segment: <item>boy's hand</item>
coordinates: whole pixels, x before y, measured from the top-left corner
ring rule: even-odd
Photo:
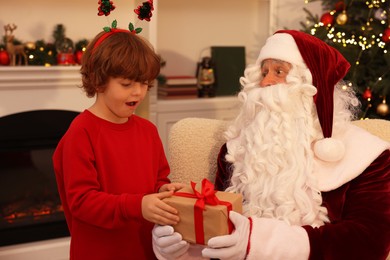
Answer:
[[[160,187],[159,192],[170,191],[176,191],[186,186],[185,184],[179,183],[168,183],[170,184],[165,184]]]
[[[164,192],[145,195],[142,200],[142,214],[145,219],[156,224],[163,225],[176,225],[179,221],[178,211],[174,208],[162,201],[164,198],[172,196],[173,191],[164,191]]]

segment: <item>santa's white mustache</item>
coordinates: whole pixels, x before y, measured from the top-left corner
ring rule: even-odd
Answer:
[[[271,110],[277,112],[291,111],[297,104],[295,103],[298,98],[304,96],[313,97],[317,93],[317,89],[313,86],[308,84],[277,84],[272,86],[253,88],[246,92],[245,102],[254,104],[257,107],[270,109]]]

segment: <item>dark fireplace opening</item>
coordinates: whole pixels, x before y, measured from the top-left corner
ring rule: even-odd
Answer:
[[[36,110],[0,117],[0,246],[9,245],[69,236],[68,230],[57,188],[52,162],[52,155],[59,141],[68,128],[71,122],[80,112],[61,110]]]

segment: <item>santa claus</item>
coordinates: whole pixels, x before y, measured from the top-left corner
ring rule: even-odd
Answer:
[[[155,226],[153,233],[153,245],[155,253],[159,259],[181,259],[204,258],[235,259],[387,259],[390,249],[390,144],[351,124],[359,103],[351,88],[346,88],[342,81],[350,66],[340,53],[317,38],[302,32],[290,30],[281,30],[268,38],[255,64],[247,67],[244,76],[240,80],[243,87],[237,98],[243,103],[239,115],[226,131],[226,142],[221,149],[218,159],[218,170],[215,184],[218,189],[244,194],[243,215],[233,212],[229,216],[236,228],[231,235],[215,237],[208,241],[207,246],[191,245],[181,239],[181,235],[174,232],[172,226]]]

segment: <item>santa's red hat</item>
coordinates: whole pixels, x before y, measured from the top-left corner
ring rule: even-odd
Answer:
[[[321,40],[309,34],[300,31],[290,30],[280,30],[268,38],[258,57],[257,63],[259,64],[266,59],[277,59],[308,68],[312,76],[312,84],[316,87],[317,91],[314,99],[320,124],[323,132],[324,139],[316,142],[314,150],[317,156],[321,159],[328,161],[340,160],[344,153],[343,145],[339,141],[332,138],[333,114],[334,104],[333,100],[334,88],[337,82],[343,79],[350,67],[349,63],[338,51]]]

